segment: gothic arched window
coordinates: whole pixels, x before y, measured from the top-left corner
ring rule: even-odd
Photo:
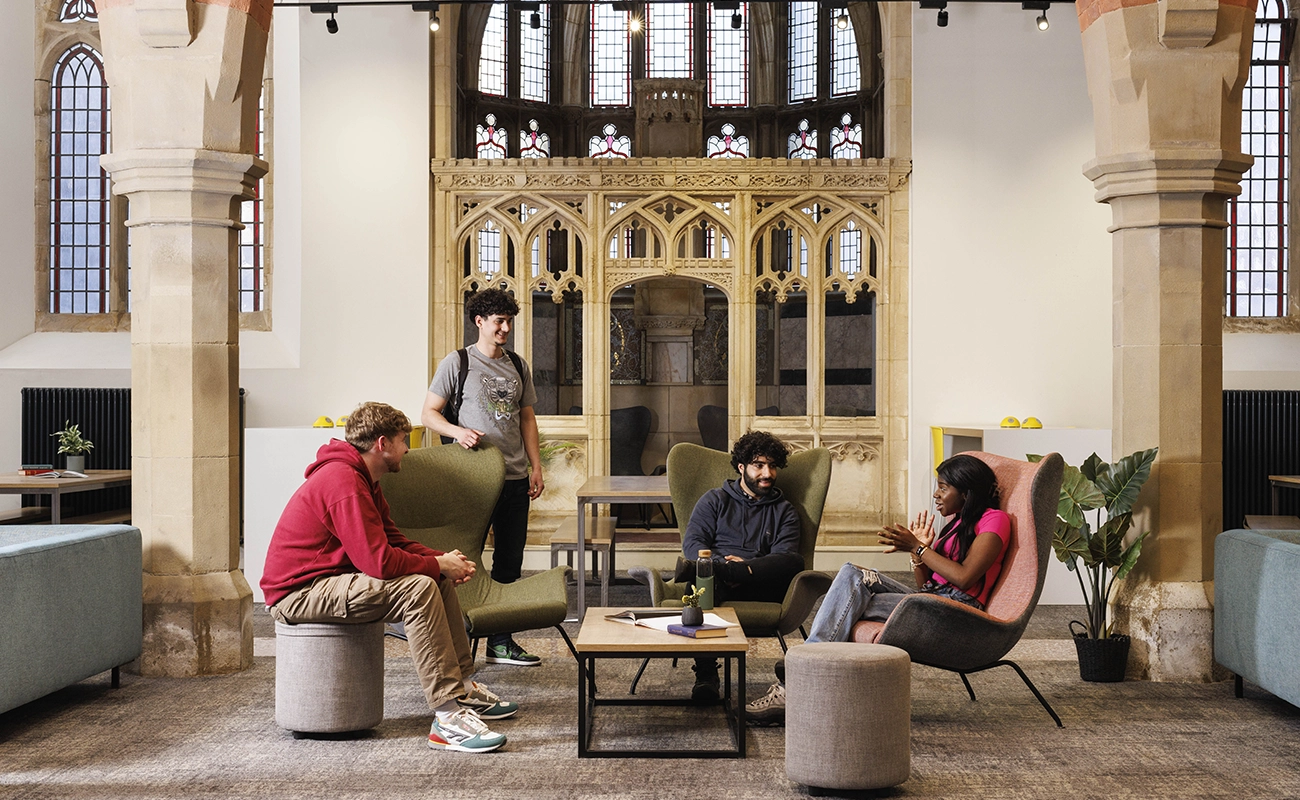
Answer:
[[[104,78],[102,56],[88,45],[81,42],[70,47],[57,61],[52,76],[50,174],[50,261],[49,312],[54,313],[107,313],[110,309],[110,188],[108,176],[99,165],[99,159],[109,148],[109,88]]]
[[[596,3],[591,6],[591,43],[590,52],[591,102],[593,106],[629,106],[631,91],[629,16],[628,12],[616,11],[612,4]]]
[[[82,21],[97,22],[97,10],[92,0],[64,0],[60,9],[59,22],[73,22]]]
[[[1289,84],[1289,36],[1284,35],[1288,15],[1284,0],[1260,0],[1257,8],[1254,41],[1248,81],[1243,94],[1242,151],[1255,157],[1253,166],[1241,181],[1241,196],[1228,200],[1229,223],[1226,274],[1226,316],[1231,317],[1281,317],[1287,314],[1289,289],[1288,260]]]
[[[789,3],[788,45],[789,69],[789,101],[795,102],[813,99],[817,96],[818,14],[818,3],[800,1]]]
[[[484,31],[479,57],[478,80],[479,91],[485,94],[500,96],[505,96],[507,90],[506,67],[507,56],[506,21],[506,3],[492,5]]]
[[[520,33],[520,98],[540,102],[548,102],[550,98],[550,5],[541,3],[538,8],[527,15],[520,14],[518,29]]]
[[[747,106],[749,101],[749,32],[748,3],[741,3],[738,10],[717,9],[711,2],[708,6],[708,103],[712,106]],[[734,23],[738,18],[741,24],[738,28]]]

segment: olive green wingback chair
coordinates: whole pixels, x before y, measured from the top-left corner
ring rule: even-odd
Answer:
[[[456,588],[470,638],[476,640],[491,635],[554,627],[558,629],[572,652],[573,646],[561,625],[567,614],[567,566],[561,566],[506,584],[495,583],[483,565],[483,555],[490,519],[504,481],[504,461],[499,451],[488,446],[468,451],[456,444],[410,450],[403,459],[400,472],[388,474],[379,479],[394,522],[406,537],[443,552],[458,549],[479,567],[470,581]]]
[[[818,531],[830,480],[831,462],[829,451],[822,448],[791,454],[786,467],[778,472],[776,484],[798,513],[802,529],[799,549],[807,568],[813,564]],[[801,627],[815,603],[829,588],[833,576],[806,569],[792,580],[783,602],[733,601],[723,605],[733,608],[747,636],[776,636],[784,651],[786,647],[784,636]],[[678,443],[667,455],[667,472],[674,510],[683,534],[696,504],[704,494],[739,475],[730,463],[730,454],[688,443]],[[635,566],[629,573],[649,586],[652,600],[655,606],[679,607],[687,586],[664,578],[656,569]]]

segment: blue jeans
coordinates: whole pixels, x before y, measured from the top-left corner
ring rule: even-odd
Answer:
[[[923,592],[951,598],[978,608],[983,608],[978,601],[949,584],[936,585],[928,583],[925,588],[919,589],[909,586],[873,570],[863,570],[848,562],[839,571],[813,620],[807,642],[843,642],[849,640],[853,625],[860,620],[885,622],[903,598],[914,593]]]

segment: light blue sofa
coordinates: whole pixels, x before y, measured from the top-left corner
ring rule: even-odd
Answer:
[[[1300,531],[1272,531],[1232,530],[1220,534],[1215,541],[1214,657],[1218,663],[1235,673],[1237,697],[1242,696],[1242,680],[1247,680],[1294,705],[1300,706],[1300,583]]]
[[[102,672],[112,670],[112,685],[118,685],[118,668],[140,656],[142,645],[142,538],[138,528],[124,525],[96,526],[35,525],[0,528],[0,713]]]

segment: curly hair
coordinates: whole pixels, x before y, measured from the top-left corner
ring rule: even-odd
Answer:
[[[773,467],[781,469],[786,467],[790,449],[779,439],[770,433],[761,431],[750,431],[739,438],[734,445],[731,455],[731,464],[733,468],[738,468],[743,464],[751,463],[760,456],[768,459]]]
[[[959,492],[963,498],[963,507],[943,529],[935,542],[935,548],[946,539],[955,536],[958,544],[956,561],[963,561],[976,536],[975,528],[986,510],[999,508],[1000,488],[995,474],[986,463],[970,455],[957,454],[942,462],[936,469],[939,478]]]
[[[519,305],[512,296],[503,290],[494,288],[489,288],[476,292],[465,301],[465,312],[469,320],[473,321],[478,317],[486,318],[496,315],[512,317],[517,316],[520,310]]]
[[[409,434],[412,430],[412,424],[404,413],[387,404],[375,402],[365,402],[358,406],[348,417],[345,429],[345,440],[360,452],[364,453],[369,451],[380,437],[392,439]]]

